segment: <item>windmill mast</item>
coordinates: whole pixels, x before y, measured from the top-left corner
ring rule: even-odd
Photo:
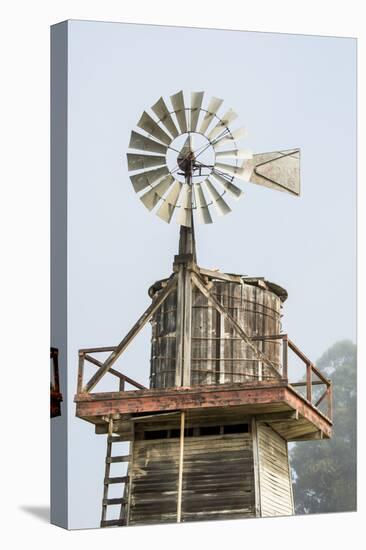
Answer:
[[[196,263],[196,250],[193,215],[193,207],[190,210],[190,226],[181,226],[180,230],[179,249],[179,254],[174,258],[173,270],[178,272],[177,297],[180,313],[177,320],[176,341],[177,348],[176,361],[176,369],[175,386],[189,386],[191,377],[191,357],[192,307],[192,283],[191,274],[192,268]],[[184,173],[185,181],[188,191],[190,204],[192,204],[192,186],[195,158],[192,148],[191,138],[189,134],[186,143],[178,157],[178,164]]]

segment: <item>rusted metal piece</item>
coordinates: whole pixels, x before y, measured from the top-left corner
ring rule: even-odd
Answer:
[[[54,347],[50,348],[51,369],[50,392],[50,417],[53,418],[61,415],[61,409],[62,395],[60,391],[59,372],[59,365],[58,360],[59,350]]]

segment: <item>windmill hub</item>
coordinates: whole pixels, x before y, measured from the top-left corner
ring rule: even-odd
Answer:
[[[195,132],[192,132],[181,135],[172,142],[171,149],[167,155],[167,165],[176,175],[178,180],[183,182],[198,183],[209,176],[212,172],[215,162],[215,155],[214,150],[209,141],[206,137]]]

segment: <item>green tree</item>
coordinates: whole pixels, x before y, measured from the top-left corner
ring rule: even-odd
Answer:
[[[331,379],[333,384],[333,437],[329,440],[296,443],[290,452],[291,466],[293,471],[295,510],[297,514],[352,511],[356,510],[356,483],[357,437],[356,428],[357,424],[356,391],[356,345],[347,340],[338,342],[325,352],[317,363],[317,367]]]

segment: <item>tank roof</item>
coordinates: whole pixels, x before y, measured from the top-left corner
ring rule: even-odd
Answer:
[[[247,284],[271,291],[278,296],[283,303],[288,297],[288,293],[284,288],[277,284],[267,280],[263,277],[251,277],[246,275],[227,273],[220,272],[219,270],[210,270],[203,268],[198,268],[201,274],[212,280],[220,280],[229,282],[233,282],[238,284],[242,281]],[[148,291],[150,297],[154,297],[152,296],[165,285],[162,284],[167,282],[170,278],[166,278],[157,281],[152,285],[150,287]]]

